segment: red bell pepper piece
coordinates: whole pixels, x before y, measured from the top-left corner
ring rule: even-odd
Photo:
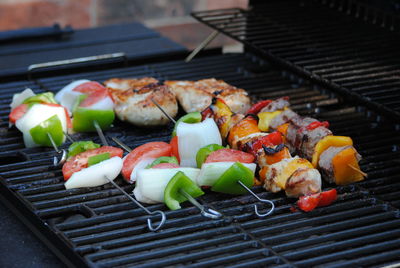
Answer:
[[[262,137],[255,141],[252,145],[252,151],[255,153],[259,151],[262,147],[264,145],[268,146],[269,147],[275,146],[283,143],[282,135],[280,132],[276,131],[274,132],[273,132],[268,135]]]
[[[311,211],[317,207],[327,206],[333,203],[337,198],[337,193],[336,189],[333,189],[319,193],[305,196],[301,196],[297,202],[298,207],[302,210],[306,212],[307,212]]]
[[[328,121],[318,122],[320,121],[316,121],[311,123],[307,126],[306,125],[306,129],[310,131],[311,130],[315,129],[321,126],[326,127],[324,128],[328,128],[329,127],[329,123]]]
[[[258,114],[261,110],[262,109],[270,103],[273,101],[271,100],[262,100],[264,101],[260,101],[253,105],[246,113],[247,114]]]

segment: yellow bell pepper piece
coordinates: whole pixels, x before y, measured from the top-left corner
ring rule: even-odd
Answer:
[[[313,168],[312,164],[307,160],[302,158],[297,158],[288,163],[288,164],[279,175],[275,178],[275,182],[281,189],[285,189],[286,183],[287,181],[293,173],[297,170],[301,168],[305,169],[309,168]]]
[[[353,146],[338,153],[332,160],[333,169],[335,178],[335,183],[338,185],[344,185],[355,182],[363,180],[364,178],[361,171],[356,157],[357,153]]]
[[[258,128],[262,131],[269,131],[269,127],[271,120],[284,111],[280,110],[277,110],[279,111],[269,112],[263,112],[258,114],[259,119]]]
[[[312,158],[312,163],[315,168],[317,168],[319,159],[321,154],[327,149],[330,147],[334,147],[351,146],[353,145],[353,142],[351,138],[346,136],[337,136],[329,135],[320,140],[315,147],[314,152]]]
[[[233,114],[229,107],[225,102],[218,98],[212,108],[214,112],[215,113],[214,118],[220,130],[222,138],[226,138],[227,136],[229,131],[230,121]]]

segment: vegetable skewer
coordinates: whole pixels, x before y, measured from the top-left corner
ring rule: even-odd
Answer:
[[[255,214],[259,217],[265,217],[269,215],[274,211],[275,207],[274,203],[270,200],[264,199],[259,198],[246,184],[241,181],[241,178],[237,178],[233,175],[231,174],[235,174],[235,170],[234,168],[235,166],[237,171],[242,170],[249,170],[241,164],[237,162],[237,163],[232,166],[226,171],[223,174],[215,183],[212,188],[212,190],[216,191],[220,191],[220,189],[224,189],[229,184],[231,189],[229,190],[232,191],[232,188],[236,189],[235,184],[239,185],[245,190],[255,197],[260,202],[265,203],[270,205],[271,207],[269,211],[263,214],[260,213],[258,209],[257,205],[254,205]],[[160,106],[155,103],[157,107],[161,110],[163,109]],[[236,164],[240,164],[238,168]],[[165,113],[167,112],[163,111],[161,112]],[[217,146],[219,145],[217,144],[213,144]],[[230,192],[225,192],[228,193],[232,193]],[[227,172],[231,171],[231,173]],[[240,190],[236,190],[239,191],[240,193]],[[153,102],[155,102],[154,99]],[[179,119],[178,122],[180,121]]]
[[[177,191],[182,195],[191,203],[195,206],[201,211],[201,215],[208,218],[214,219],[218,219],[222,217],[223,217],[223,215],[217,211],[209,208],[208,207],[201,204],[189,193],[183,188],[185,187],[178,187]],[[113,141],[119,145],[122,148],[129,152],[132,152],[132,149],[118,139],[114,137],[113,136]],[[168,187],[177,175],[175,175],[170,181],[167,186],[166,191]],[[177,172],[178,175],[180,173],[183,174],[182,172]]]
[[[154,232],[160,229],[164,225],[166,221],[166,217],[165,213],[159,210],[153,211],[151,211],[145,207],[139,202],[136,200],[123,189],[116,183],[105,174],[104,173],[104,178],[123,194],[129,198],[132,202],[140,208],[144,210],[148,215],[153,216],[159,214],[161,218],[160,222],[158,225],[154,226],[154,225],[151,218],[147,218],[147,225],[149,230],[153,232]],[[102,140],[104,139],[104,144],[106,147],[108,143],[104,136],[103,132],[102,132],[100,127],[97,125],[96,129]],[[72,141],[73,141],[72,137],[71,138],[68,134],[67,138]]]

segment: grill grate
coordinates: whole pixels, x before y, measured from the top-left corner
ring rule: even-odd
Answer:
[[[80,260],[89,266],[106,267],[158,267],[182,265],[196,267],[225,266],[240,267],[281,265],[287,267],[361,265],[381,265],[400,261],[399,168],[396,164],[399,154],[400,137],[395,126],[361,107],[351,106],[329,91],[311,86],[290,73],[280,71],[266,62],[250,54],[201,57],[187,64],[180,61],[173,61],[109,70],[66,75],[35,80],[37,86],[26,83],[3,84],[0,101],[3,105],[1,135],[9,140],[2,144],[0,159],[6,159],[6,155],[16,155],[8,162],[0,162],[0,185],[17,203],[21,203],[34,213],[33,217],[46,226],[43,234],[46,238],[55,233],[52,243],[63,243],[71,251],[76,262]],[[51,167],[53,151],[48,148],[25,149],[20,134],[14,129],[6,129],[8,106],[12,94],[19,91],[26,84],[33,87],[35,91],[56,91],[74,79],[84,78],[102,81],[112,77],[134,77],[153,76],[161,80],[170,79],[199,79],[207,77],[215,77],[248,90],[254,99],[290,95],[293,108],[300,113],[330,121],[333,132],[339,135],[351,135],[364,159],[361,163],[362,169],[369,173],[369,178],[364,182],[344,187],[338,187],[340,198],[337,203],[325,208],[319,208],[310,213],[289,212],[293,201],[280,194],[267,193],[259,187],[254,188],[261,198],[272,199],[277,206],[275,213],[265,219],[256,218],[253,213],[254,198],[247,195],[235,197],[209,192],[199,199],[226,215],[224,219],[211,221],[199,216],[197,209],[188,204],[183,204],[183,209],[169,212],[163,204],[147,206],[152,210],[165,210],[168,220],[164,228],[158,233],[148,232],[145,225],[146,215],[110,185],[85,189],[64,190],[61,169]],[[117,121],[114,127],[105,134],[109,138],[116,136],[132,147],[153,140],[168,140],[171,128],[139,129]],[[89,138],[100,142],[94,134],[77,134],[77,139]],[[134,187],[125,184],[120,177],[116,182],[129,192]]]
[[[216,10],[192,13],[195,18],[213,28],[245,44],[249,50],[256,52],[281,65],[316,82],[346,95],[368,107],[379,111],[396,120],[400,121],[399,59],[399,50],[400,40],[398,32],[392,32],[394,23],[399,19],[389,20],[390,16],[385,17],[384,22],[378,23],[379,19],[373,17],[379,14],[366,10],[364,3],[355,8],[358,1],[326,1],[272,0],[258,4],[256,8],[247,10],[237,9]],[[373,25],[366,24],[372,18]],[[347,13],[340,13],[336,10],[347,11]]]

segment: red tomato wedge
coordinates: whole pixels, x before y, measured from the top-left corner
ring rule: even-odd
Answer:
[[[152,168],[159,169],[164,169],[175,168],[179,168],[180,166],[174,163],[162,163],[158,164],[152,167]]]
[[[301,196],[297,202],[298,207],[302,210],[306,212],[307,212],[311,211],[317,207],[327,206],[333,203],[337,198],[337,193],[336,189],[333,189],[319,193],[306,196]]]
[[[11,111],[9,115],[9,120],[13,125],[19,119],[27,112],[29,108],[28,104],[20,104]]]
[[[104,86],[97,82],[93,81],[89,82],[86,82],[76,87],[73,91],[82,92],[80,93],[86,94],[89,96],[83,101],[80,104],[81,107],[88,107],[98,102],[109,95],[108,90]]]
[[[89,157],[91,157],[95,155],[106,153],[110,153],[110,158],[115,157],[115,156],[122,157],[123,153],[122,149],[110,146],[102,146],[102,147],[85,151],[69,159],[63,166],[62,171],[64,178],[65,181],[69,179],[73,174],[74,173],[88,167],[88,161]]]
[[[219,150],[212,152],[206,159],[205,163],[216,162],[234,162],[249,163],[253,163],[255,159],[255,157],[251,154],[237,150],[233,149],[219,149]]]
[[[171,155],[176,157],[179,163],[180,163],[179,151],[178,146],[178,136],[176,136],[171,139],[170,144],[172,148]]]
[[[123,164],[122,173],[123,177],[130,183],[130,177],[133,170],[139,161],[149,158],[157,158],[163,156],[171,156],[171,152],[172,148],[170,144],[163,142],[150,142],[137,147],[128,154],[124,160]]]

